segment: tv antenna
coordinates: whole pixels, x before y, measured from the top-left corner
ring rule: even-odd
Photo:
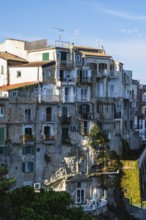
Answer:
[[[56,29],[60,32],[59,37],[60,42],[61,40],[61,33],[64,32],[64,29],[57,27],[53,27]]]

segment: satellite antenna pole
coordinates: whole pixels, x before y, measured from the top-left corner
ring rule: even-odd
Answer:
[[[61,32],[65,32],[64,31],[63,29],[58,27],[53,27],[56,29],[60,32],[59,37],[59,41],[61,41]]]

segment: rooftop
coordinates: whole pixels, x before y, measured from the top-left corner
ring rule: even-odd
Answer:
[[[26,62],[28,61],[24,59],[13,54],[6,52],[0,52],[0,58],[2,58],[6,60],[17,61]]]
[[[0,91],[8,91],[16,89],[23,87],[30,86],[31,85],[35,85],[39,84],[39,81],[36,81],[32,82],[26,82],[9,85],[3,86],[0,87]]]
[[[52,61],[42,62],[44,61],[31,62],[23,64],[13,65],[13,67],[38,67],[43,66],[41,67],[45,66],[43,67],[48,66],[55,65],[55,61],[51,60]]]

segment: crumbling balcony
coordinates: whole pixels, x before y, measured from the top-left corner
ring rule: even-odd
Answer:
[[[22,137],[22,141],[24,145],[26,142],[34,142],[36,138],[35,135],[28,134],[24,134]]]
[[[57,139],[57,135],[44,134],[43,137],[43,143],[46,144],[44,143],[49,144],[54,144]]]
[[[94,119],[93,114],[94,113],[80,113],[79,115],[79,119],[82,120],[82,119],[85,120],[93,120]]]
[[[61,124],[64,125],[69,125],[71,122],[71,116],[60,116]]]

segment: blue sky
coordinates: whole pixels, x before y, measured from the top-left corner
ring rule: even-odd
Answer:
[[[107,53],[113,56],[114,59],[124,63],[124,69],[131,70],[133,71],[133,78],[141,81],[139,82],[146,85],[146,5],[146,0],[65,0],[21,0],[1,0],[0,38],[0,42],[3,42],[7,38],[13,38],[27,40],[34,40],[47,38],[49,43],[53,43],[58,40],[60,35],[62,40],[75,43],[77,45],[83,45],[95,47],[99,47],[103,46]],[[59,29],[63,29],[64,31],[60,32]]]

